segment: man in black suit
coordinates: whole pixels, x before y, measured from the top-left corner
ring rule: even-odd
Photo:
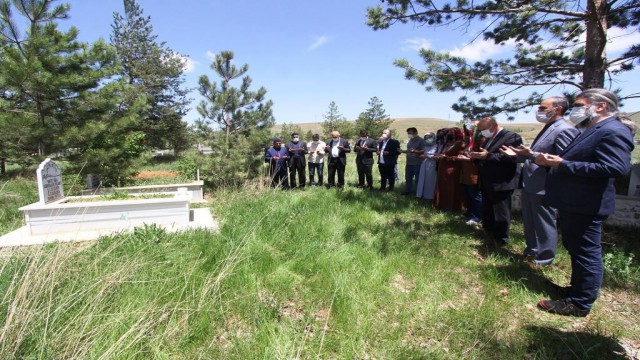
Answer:
[[[344,186],[344,177],[346,165],[346,153],[352,152],[348,141],[340,137],[340,133],[334,130],[331,134],[331,139],[328,143],[325,149],[325,153],[329,154],[328,159],[329,165],[328,163],[329,172],[327,182],[327,187],[331,187],[335,186],[335,175],[337,170],[338,176],[338,180],[337,187],[341,190]]]
[[[360,138],[355,145],[356,157],[356,163],[358,175],[358,185],[355,187],[361,188],[365,188],[365,178],[366,180],[366,188],[372,189],[373,185],[372,174],[372,169],[374,161],[373,158],[373,153],[377,151],[377,143],[374,139],[370,138],[367,130],[360,130]]]
[[[306,162],[305,158],[306,148],[306,142],[300,141],[300,137],[298,133],[292,133],[291,136],[292,140],[286,143],[286,146],[290,160],[289,163],[289,176],[290,186],[293,190],[297,187],[304,189],[306,182]],[[296,182],[296,172],[298,174],[299,186]]]
[[[479,184],[483,195],[482,202],[482,222],[484,230],[500,247],[508,243],[511,214],[511,195],[518,186],[520,171],[520,167],[514,158],[500,152],[501,146],[510,146],[516,148],[522,145],[522,140],[519,135],[501,127],[493,117],[485,117],[479,121],[477,128],[486,140],[478,152],[470,152],[470,158],[477,160],[479,171]]]
[[[393,191],[395,183],[395,175],[394,170],[397,163],[397,159],[401,149],[399,141],[392,138],[390,129],[385,129],[382,134],[378,147],[378,165],[381,177],[381,184],[380,191]],[[387,182],[389,186],[387,189]]]

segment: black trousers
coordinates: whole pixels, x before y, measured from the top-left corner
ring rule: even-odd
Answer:
[[[289,189],[288,172],[285,164],[280,166],[281,167],[277,167],[273,163],[270,168],[271,183],[272,187],[276,188],[280,186],[285,189]]]
[[[508,242],[511,216],[511,196],[514,190],[496,191],[485,190],[483,190],[482,205],[482,222],[484,230],[490,236],[498,243],[504,243]]]
[[[297,172],[300,185],[299,185],[302,189],[305,185],[306,181],[306,166],[305,161],[301,158],[292,158],[289,170],[289,176],[290,186],[293,188],[297,187],[296,178],[296,174]]]
[[[381,189],[385,189],[388,183],[389,187],[388,190],[393,190],[395,185],[395,164],[388,164],[378,164],[378,166],[381,178]]]
[[[365,179],[366,181],[366,187],[372,187],[373,185],[372,172],[373,164],[366,164],[362,162],[362,159],[356,159],[356,163],[358,175],[358,186],[365,186]]]
[[[328,167],[329,171],[328,175],[327,182],[329,186],[336,186],[335,179],[335,175],[337,171],[338,178],[337,187],[344,187],[344,183],[345,165],[341,162],[339,158],[334,158],[330,157]]]

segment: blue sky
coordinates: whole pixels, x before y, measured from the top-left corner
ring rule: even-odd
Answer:
[[[446,50],[473,60],[482,60],[492,56],[502,58],[512,47],[481,43],[467,45],[474,33],[464,33],[451,28],[441,28],[436,31],[410,24],[396,25],[387,30],[375,31],[365,25],[367,7],[379,4],[378,0],[182,0],[138,0],[146,16],[150,16],[155,34],[171,48],[187,57],[186,86],[196,88],[199,75],[218,81],[210,66],[213,54],[226,50],[234,51],[237,63],[249,65],[248,75],[253,79],[253,89],[263,86],[267,91],[267,97],[274,102],[274,114],[277,123],[321,122],[331,101],[335,101],[339,110],[347,119],[352,120],[368,107],[368,101],[375,96],[381,100],[391,118],[430,117],[459,121],[459,115],[449,108],[463,92],[451,93],[426,92],[417,82],[404,79],[403,70],[392,65],[395,58],[406,58],[416,65],[421,64],[417,48],[426,47],[440,51]],[[76,26],[80,31],[79,39],[91,43],[99,38],[109,40],[114,12],[123,12],[123,2],[119,0],[66,0],[71,6],[70,19],[61,22],[61,27]],[[616,38],[616,43],[610,46],[610,54],[627,44],[640,42],[640,34],[636,32]],[[637,70],[624,76],[618,86],[640,93]],[[192,122],[200,116],[195,109],[201,98],[195,89],[190,96],[195,99],[185,120]],[[623,111],[640,110],[640,100],[628,100]],[[517,122],[535,122],[532,114],[521,113],[515,116]]]

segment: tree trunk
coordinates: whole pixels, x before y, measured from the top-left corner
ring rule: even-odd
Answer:
[[[594,88],[603,88],[604,84],[606,68],[606,52],[605,52],[607,37],[606,39],[607,23],[606,16],[607,0],[587,0],[588,5],[587,8],[586,33],[585,54],[585,59],[583,71],[583,90]]]
[[[0,175],[6,175],[6,159],[4,158],[2,158],[0,162]]]

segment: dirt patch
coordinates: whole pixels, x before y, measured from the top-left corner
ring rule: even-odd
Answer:
[[[163,178],[170,178],[175,177],[177,176],[176,172],[168,170],[146,170],[138,173],[135,177],[137,179],[142,179]]]

